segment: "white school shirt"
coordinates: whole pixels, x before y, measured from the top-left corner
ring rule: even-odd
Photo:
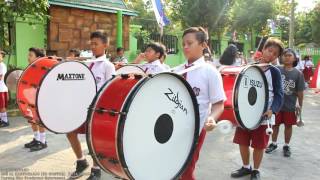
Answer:
[[[2,62],[0,64],[0,75],[2,75],[2,77],[0,81],[0,92],[8,92],[8,89],[4,81],[4,78],[7,71],[7,69],[6,65]]]
[[[113,64],[106,58],[106,55],[104,55],[99,57],[98,58],[94,57],[91,59],[95,61],[94,62],[90,62],[87,64],[89,68],[90,66],[91,68],[91,70],[95,78],[97,89],[98,90],[102,87],[104,83],[110,79],[115,73],[115,68]]]
[[[306,61],[305,61],[303,65],[305,67],[309,67],[307,68],[312,67],[314,66],[314,65],[312,61],[310,60]]]
[[[196,96],[198,103],[199,107],[200,123],[200,129],[199,133],[200,133],[211,110],[211,105],[221,101],[225,101],[226,98],[223,87],[222,78],[220,74],[215,67],[205,62],[204,57],[202,57],[192,63],[194,66],[199,65],[203,65],[196,69],[187,73],[186,80],[191,86]],[[181,65],[174,70],[177,72],[184,70],[187,63]]]
[[[302,72],[303,71],[305,67],[304,66],[305,61],[304,60],[300,60],[295,68],[301,71]]]
[[[140,66],[144,71],[147,74],[155,74],[160,73],[166,71],[166,68],[161,64],[160,60],[155,60],[155,61],[148,63],[143,64]]]

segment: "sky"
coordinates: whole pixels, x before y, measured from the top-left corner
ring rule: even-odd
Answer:
[[[297,10],[298,11],[305,11],[309,9],[312,9],[314,6],[316,1],[320,1],[318,0],[294,0],[298,3]]]

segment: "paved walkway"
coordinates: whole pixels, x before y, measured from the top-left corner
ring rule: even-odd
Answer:
[[[75,158],[69,145],[65,135],[58,135],[51,133],[47,133],[48,148],[42,151],[36,152],[28,152],[28,149],[23,148],[24,144],[32,139],[32,131],[25,119],[19,117],[14,118],[10,118],[11,125],[7,128],[0,129],[0,180],[7,179],[65,179],[75,168]],[[305,105],[303,111],[303,117],[306,122],[306,126],[302,128],[295,128],[292,143],[292,158],[283,158],[282,153],[283,136],[282,129],[279,137],[280,149],[271,155],[265,155],[261,169],[262,179],[271,180],[316,180],[320,179],[320,117],[320,94],[316,95],[309,91],[305,97]],[[210,180],[214,179],[221,180],[230,180],[230,172],[240,167],[241,163],[238,147],[232,143],[233,133],[226,135],[221,135],[218,131],[214,131],[207,136],[197,168],[196,175],[199,180]],[[81,135],[81,141],[86,153],[88,152],[86,146],[85,137]],[[103,174],[103,179],[113,179],[110,175]],[[86,175],[80,179],[85,179],[89,174],[89,168]],[[239,179],[242,180],[249,179],[249,177]],[[86,159],[91,159],[88,154]]]

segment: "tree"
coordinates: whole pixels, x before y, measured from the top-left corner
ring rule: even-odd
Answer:
[[[0,48],[7,48],[9,47],[4,47],[5,45],[4,39],[5,35],[5,28],[6,28],[5,24],[12,22],[16,22],[17,18],[22,18],[24,21],[31,17],[40,21],[46,20],[48,17],[47,12],[48,6],[49,8],[48,0],[36,0],[38,1],[30,0],[0,0]]]
[[[296,45],[303,44],[307,43],[312,42],[312,18],[311,20],[312,14],[307,12],[302,12],[304,13],[298,13],[296,17],[296,21],[295,25],[296,25],[295,37],[295,41]]]
[[[312,37],[315,43],[318,43],[316,44],[320,45],[320,2],[318,3],[317,3],[315,7],[312,11],[311,19],[312,29]]]
[[[275,2],[274,0],[237,0],[233,5],[233,6],[230,12],[230,19],[231,23],[230,28],[233,32],[233,30],[237,30],[239,32],[246,33],[250,32],[251,42],[251,47],[253,50],[254,44],[253,39],[254,33],[256,33],[262,35],[267,35],[266,31],[268,19],[274,19],[276,15]]]
[[[201,26],[208,30],[209,38],[213,35],[217,36],[219,41],[220,41],[223,33],[228,23],[228,12],[234,0],[175,0],[171,7],[172,11],[171,18],[174,22],[179,22],[182,28],[185,28],[193,26]]]
[[[131,22],[132,24],[141,25],[143,30],[146,30],[150,32],[156,32],[158,29],[158,27],[156,19],[153,11],[152,10],[152,5],[150,1],[138,0],[129,0],[127,4],[129,8],[130,8],[138,12],[138,16],[137,17],[133,17]]]

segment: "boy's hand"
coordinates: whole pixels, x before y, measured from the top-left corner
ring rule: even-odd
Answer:
[[[212,131],[217,125],[215,119],[212,117],[208,117],[205,123],[204,127],[207,132],[210,131]]]
[[[136,63],[141,63],[145,58],[145,54],[144,53],[140,53],[138,57],[136,59]]]
[[[300,113],[301,112],[301,108],[298,104],[296,107],[296,111]]]
[[[265,116],[269,119],[272,117],[272,110],[268,110],[262,115]]]

